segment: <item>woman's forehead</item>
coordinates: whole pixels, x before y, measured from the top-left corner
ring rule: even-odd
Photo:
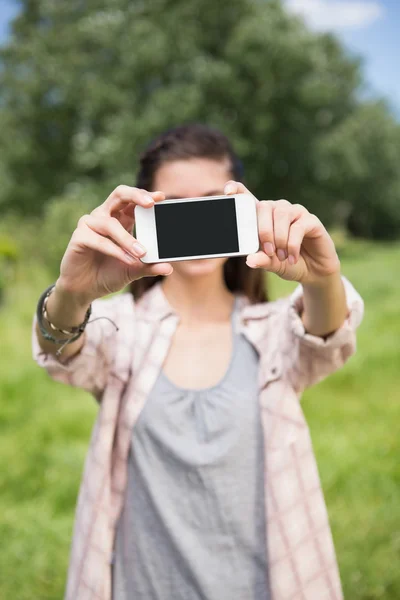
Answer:
[[[172,161],[165,163],[160,167],[155,175],[154,182],[154,190],[160,190],[164,192],[168,198],[180,198],[222,194],[225,184],[231,177],[228,160],[216,160],[204,158],[190,158],[192,159]]]

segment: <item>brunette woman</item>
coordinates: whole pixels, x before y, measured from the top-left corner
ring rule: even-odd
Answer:
[[[363,302],[350,283],[341,277],[340,264],[333,241],[321,221],[293,199],[287,200],[262,200],[257,203],[260,250],[244,258],[222,258],[147,265],[138,260],[147,252],[132,236],[135,205],[149,207],[167,197],[178,198],[245,192],[240,163],[228,140],[219,132],[203,125],[188,125],[166,132],[152,142],[141,158],[136,187],[121,185],[90,214],[82,215],[62,259],[59,278],[40,299],[34,325],[33,346],[35,359],[54,379],[91,391],[99,404],[78,500],[66,594],[66,600],[339,600],[342,594],[330,529],[309,433],[299,401],[303,390],[341,367],[355,350],[355,330],[362,318]],[[300,283],[293,296],[276,302],[268,302],[265,272]]]

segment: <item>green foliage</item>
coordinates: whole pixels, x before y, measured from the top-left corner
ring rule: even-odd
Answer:
[[[204,121],[218,126],[232,138],[245,163],[248,184],[260,198],[285,198],[304,204],[329,224],[343,214],[342,200],[350,217],[349,226],[360,234],[378,236],[394,235],[400,230],[392,208],[399,198],[399,174],[391,168],[385,169],[386,203],[374,202],[372,192],[368,194],[369,217],[360,223],[360,207],[372,181],[381,181],[381,164],[389,151],[400,128],[384,107],[379,108],[385,127],[374,126],[370,136],[358,135],[368,117],[358,97],[362,80],[358,60],[350,58],[334,36],[311,33],[301,21],[285,13],[280,1],[231,0],[222,7],[213,0],[154,0],[150,2],[122,0],[50,2],[46,0],[23,0],[21,14],[15,21],[11,41],[1,50],[0,95],[0,151],[2,156],[0,206],[17,208],[25,214],[41,214],[45,205],[54,197],[61,198],[72,181],[84,186],[88,181],[106,194],[119,183],[133,184],[139,154],[150,138],[164,129],[183,122]],[[358,161],[366,164],[362,174],[358,170]]]
[[[0,225],[0,260],[2,251],[2,239],[8,240],[7,236],[2,238],[2,232],[11,232],[12,238],[12,250],[24,260],[33,260],[40,264],[45,264],[52,278],[56,279],[59,274],[60,263],[71,236],[81,216],[91,211],[98,203],[98,199],[106,191],[98,190],[96,186],[87,183],[81,184],[69,185],[62,196],[54,198],[45,205],[42,215],[22,219],[20,215],[14,211],[7,214]]]
[[[12,263],[16,261],[18,256],[18,252],[17,247],[10,237],[4,235],[0,235],[0,258],[7,262]]]
[[[15,263],[18,257],[18,250],[14,241],[9,237],[0,233],[0,303],[2,302],[4,297],[7,286],[11,283]]]
[[[59,198],[55,198],[45,206],[43,218],[37,218],[36,221],[41,223],[40,234],[41,243],[38,249],[38,254],[42,263],[47,265],[54,280],[59,275],[60,263],[68,243],[80,217],[94,209],[99,202],[98,200],[99,196],[98,192],[88,185],[85,186],[77,184],[69,187],[64,195]]]
[[[399,175],[400,153],[400,128],[395,126],[383,103],[371,103],[363,106],[341,123],[321,145],[321,162],[330,173],[329,182],[330,197],[341,198],[348,229],[354,235],[375,239],[389,239],[398,236],[400,229],[400,179]]]

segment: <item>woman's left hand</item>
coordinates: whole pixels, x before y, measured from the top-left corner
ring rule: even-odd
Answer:
[[[257,201],[257,207],[258,229],[260,242],[260,251],[247,256],[247,265],[252,268],[262,268],[268,271],[275,273],[283,279],[296,281],[305,284],[318,284],[326,277],[340,272],[340,264],[333,241],[321,221],[304,207],[298,204],[292,204],[285,200],[276,201]],[[243,184],[231,181],[225,185],[225,194],[251,193]]]

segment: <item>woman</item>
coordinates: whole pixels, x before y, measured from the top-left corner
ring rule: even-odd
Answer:
[[[42,297],[34,324],[33,346],[35,359],[54,379],[89,390],[99,402],[99,413],[92,436],[79,495],[66,594],[67,600],[102,599],[162,599],[315,600],[343,598],[328,520],[308,430],[298,399],[304,389],[341,367],[355,349],[355,329],[362,318],[362,301],[350,284],[341,278],[339,262],[333,242],[322,223],[303,207],[283,200],[257,202],[260,251],[246,258],[214,259],[147,265],[138,260],[146,252],[131,235],[135,205],[150,206],[166,197],[189,197],[244,192],[238,160],[225,136],[202,125],[190,125],[171,130],[156,139],[142,156],[137,188],[120,185],[101,206],[80,220],[63,257],[58,280],[44,302]],[[267,303],[264,282],[265,270],[302,284],[289,299]],[[129,286],[131,291],[104,300],[100,298]],[[68,342],[57,357],[60,338]]]

